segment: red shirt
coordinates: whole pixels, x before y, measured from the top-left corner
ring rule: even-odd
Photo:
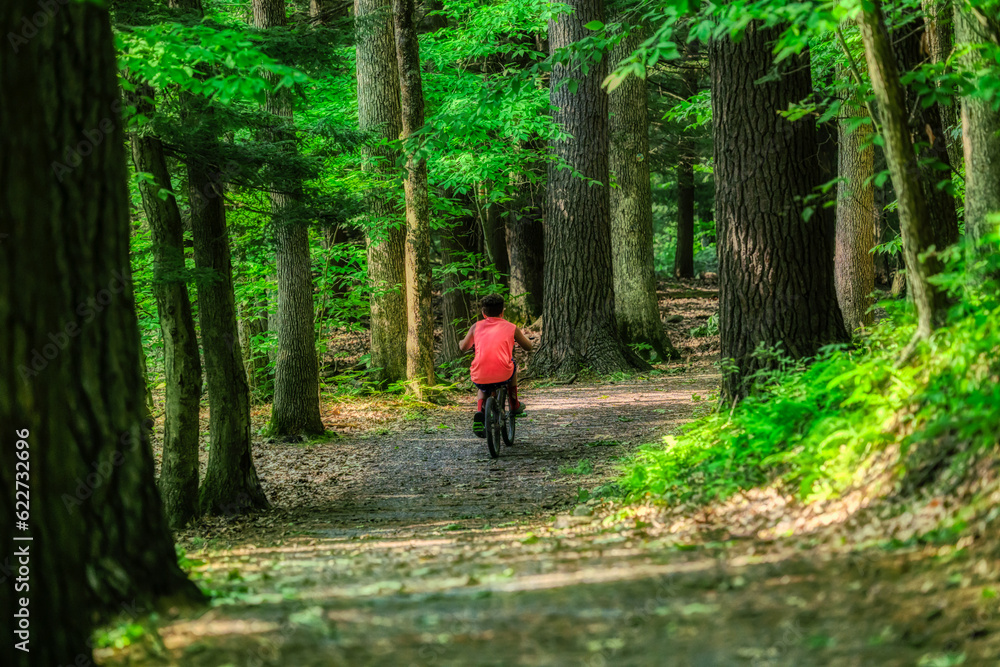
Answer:
[[[514,337],[516,325],[500,317],[488,317],[474,325],[473,341],[475,356],[470,368],[472,381],[477,384],[488,384],[505,382],[511,378],[514,372],[513,355]]]

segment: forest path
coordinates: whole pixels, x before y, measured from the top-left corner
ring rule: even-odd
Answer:
[[[1000,551],[985,557],[934,545],[887,552],[839,546],[843,534],[861,532],[842,518],[829,530],[763,540],[751,525],[791,510],[767,495],[727,511],[677,507],[672,519],[649,507],[577,506],[577,488],[591,489],[614,478],[616,461],[640,443],[651,442],[692,418],[718,385],[709,361],[714,341],[684,337],[688,328],[704,322],[714,309],[711,294],[676,292],[662,294],[666,312],[685,312],[672,335],[694,365],[675,364],[653,377],[598,384],[526,384],[521,394],[530,411],[518,425],[517,444],[490,461],[484,441],[471,434],[472,395],[444,407],[398,403],[389,409],[359,400],[326,404],[324,418],[329,427],[356,434],[316,443],[255,443],[253,454],[273,510],[255,516],[207,519],[177,535],[192,575],[213,597],[210,608],[168,610],[156,619],[156,630],[123,649],[97,649],[99,664],[256,667],[515,665],[656,666],[951,665],[995,665],[1000,654],[1000,616],[994,583],[982,589],[984,563],[998,562]],[[129,634],[133,618],[123,614],[121,626],[104,641]]]
[[[500,458],[490,459],[485,442],[470,431],[475,403],[471,395],[455,405],[405,409],[393,427],[358,437],[306,445],[269,444],[259,454],[259,470],[269,496],[278,507],[296,507],[297,522],[330,537],[390,535],[399,530],[411,531],[482,527],[573,506],[580,485],[589,489],[614,476],[614,463],[638,444],[652,441],[690,419],[698,399],[705,400],[717,385],[717,377],[709,365],[674,368],[671,376],[609,384],[527,385],[520,392],[529,412],[518,420],[514,446],[503,446]]]
[[[98,649],[100,664],[219,666],[458,665],[952,665],[961,653],[953,638],[982,628],[958,625],[942,608],[970,609],[972,589],[948,585],[955,574],[931,570],[938,557],[911,553],[845,557],[802,540],[763,540],[704,531],[681,540],[643,511],[575,506],[577,486],[592,487],[613,473],[612,462],[635,444],[688,419],[717,380],[707,371],[678,374],[639,383],[540,387],[523,392],[530,414],[519,429],[519,443],[491,462],[482,441],[471,435],[469,405],[435,407],[401,420],[398,429],[320,444],[262,446],[257,459],[276,509],[252,518],[207,521],[179,536],[195,578],[215,595],[210,609],[167,611],[158,622],[158,632],[124,650]],[[594,473],[574,476],[558,469],[589,459]]]

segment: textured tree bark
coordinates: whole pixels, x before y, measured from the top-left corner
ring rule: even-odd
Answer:
[[[129,205],[117,65],[108,9],[95,3],[70,3],[49,14],[32,38],[21,38],[23,27],[40,9],[34,0],[0,2],[0,34],[18,38],[7,44],[0,65],[0,355],[0,418],[4,440],[0,470],[0,538],[16,566],[15,550],[28,550],[31,593],[14,594],[11,574],[0,597],[0,612],[8,629],[0,651],[0,664],[18,667],[91,663],[91,627],[127,606],[150,612],[161,597],[173,595],[200,601],[201,595],[179,568],[157,488],[145,414],[140,342],[129,265]],[[15,649],[15,603],[22,596],[30,597],[30,653]],[[15,524],[15,512],[24,512],[27,529]],[[30,489],[30,513],[24,486]],[[33,541],[12,541],[29,535]]]
[[[180,528],[198,514],[197,500],[199,477],[199,419],[202,378],[198,342],[186,282],[182,221],[174,195],[161,198],[160,191],[173,192],[161,141],[150,133],[131,132],[130,140],[135,171],[151,174],[152,181],[141,181],[139,187],[145,212],[152,234],[154,257],[154,292],[162,337],[164,342],[166,387],[162,466],[158,483],[168,521],[173,528]],[[150,117],[155,113],[151,101],[154,91],[149,86],[141,86],[129,99],[140,112]]]
[[[380,370],[379,380],[386,384],[403,380],[406,376],[406,351],[405,244],[406,232],[404,215],[394,191],[398,153],[396,146],[402,131],[398,66],[396,58],[391,0],[355,0],[359,130],[371,135],[374,144],[366,147],[363,169],[374,185],[364,194],[370,218],[366,227],[369,284],[372,291],[370,302],[371,364]]]
[[[746,396],[755,372],[772,367],[773,359],[752,354],[759,346],[776,347],[795,359],[813,356],[822,345],[847,338],[836,297],[833,274],[833,253],[825,209],[817,206],[812,216],[804,220],[802,200],[822,183],[815,123],[810,118],[791,123],[777,114],[792,102],[805,99],[812,91],[808,54],[788,62],[775,75],[771,49],[781,27],[766,29],[753,22],[737,44],[727,38],[713,41],[709,49],[714,134],[727,140],[715,142],[715,163],[717,239],[719,254],[721,356],[735,363],[735,371],[723,374],[723,398],[730,402]]]
[[[874,290],[875,272],[874,256],[871,251],[876,242],[876,230],[878,226],[878,213],[875,206],[875,186],[870,180],[874,173],[874,147],[872,143],[872,126],[867,124],[859,126],[852,131],[848,120],[841,119],[839,133],[839,174],[842,179],[838,185],[838,199],[836,211],[835,272],[837,298],[848,332],[872,325],[873,317],[869,310],[873,303],[871,295]],[[852,103],[841,107],[848,118],[863,118],[868,114],[858,103]]]
[[[540,345],[530,364],[533,374],[569,376],[586,367],[603,374],[645,366],[622,340],[615,320],[609,189],[609,120],[608,97],[601,86],[607,67],[605,60],[589,63],[588,72],[584,75],[578,63],[554,65],[549,84],[555,122],[569,137],[550,145],[556,160],[549,165],[546,212],[544,276],[543,333]],[[592,21],[604,21],[603,0],[575,0],[567,3],[574,13],[560,15],[549,22],[550,49],[553,53],[591,33],[583,26]],[[568,79],[577,80],[577,89],[572,92]]]
[[[515,195],[508,207],[506,229],[506,238],[510,270],[509,289],[511,297],[507,306],[507,319],[523,323],[530,323],[542,315],[544,250],[544,186],[538,181],[532,182],[524,175],[514,175],[512,185]]]
[[[229,516],[269,507],[258,478],[251,452],[249,388],[239,341],[229,242],[222,191],[223,185],[206,165],[190,161],[188,168],[196,266],[202,275],[198,283],[199,311],[210,405],[210,430],[211,444],[207,469],[200,496],[202,512]]]
[[[958,241],[958,221],[954,198],[947,189],[938,187],[942,180],[950,180],[951,164],[945,139],[946,135],[939,104],[923,107],[913,87],[905,88],[904,103],[909,127],[911,143],[917,148],[921,185],[934,232],[934,243],[938,252]],[[905,25],[891,36],[898,69],[900,75],[918,68],[926,57],[922,53],[922,40],[927,24],[919,17],[915,22]],[[942,168],[936,168],[929,160],[935,160]],[[914,13],[915,9],[908,9],[907,13]]]
[[[273,182],[271,201],[278,293],[274,330],[277,335],[277,353],[275,361],[274,395],[270,425],[271,435],[278,436],[320,435],[325,430],[320,418],[318,364],[313,313],[313,289],[308,227],[292,213],[301,191],[301,183],[291,179],[280,179]],[[254,27],[264,30],[286,25],[285,0],[253,0]],[[291,120],[293,113],[288,90],[284,89],[267,95],[266,110],[275,117]],[[294,146],[294,132],[281,128],[271,129],[272,135]]]
[[[966,233],[970,241],[970,266],[974,267],[976,258],[991,249],[977,246],[984,236],[997,230],[997,223],[990,223],[987,216],[991,213],[1000,212],[1000,113],[992,109],[987,101],[963,98],[961,104],[961,115],[965,169],[965,213]],[[968,2],[956,2],[954,8],[956,40],[960,46],[972,43],[997,43],[1000,38],[1000,19],[994,19],[992,25],[982,16],[974,15]],[[974,270],[982,278],[1000,279],[997,275],[989,276],[979,269]],[[974,59],[970,58],[969,66],[975,63]]]
[[[904,256],[908,277],[908,284],[916,307],[918,324],[913,343],[928,337],[934,329],[944,323],[947,307],[945,292],[928,281],[930,277],[941,272],[940,258],[929,250],[937,241],[923,189],[921,176],[907,121],[904,92],[878,0],[874,0],[872,6],[864,8],[858,19],[875,96],[878,103],[885,143],[885,153],[897,199]],[[904,359],[908,357],[913,348],[912,343],[903,354]]]
[[[694,164],[697,158],[694,143],[682,135],[679,147],[679,161],[676,168],[676,176],[678,183],[678,213],[676,233],[676,247],[674,267],[674,275],[679,278],[694,278],[695,185],[694,176]],[[698,80],[697,71],[692,64],[698,58],[698,42],[687,43],[686,56],[689,68],[684,75],[684,93],[687,99],[691,99],[698,91]]]
[[[410,146],[406,166],[407,176],[404,183],[406,207],[405,289],[406,293],[407,328],[406,345],[408,390],[420,398],[424,395],[426,387],[435,385],[433,337],[434,323],[432,304],[432,278],[430,256],[429,198],[426,159],[417,157]],[[394,0],[395,39],[401,94],[402,122],[402,139],[407,140],[424,125],[424,103],[421,78],[414,0]]]
[[[945,63],[953,51],[955,26],[947,0],[922,0],[921,4],[926,18],[925,22],[928,48],[933,63]],[[950,164],[957,167],[962,161],[962,143],[952,137],[952,132],[960,123],[958,100],[950,104],[938,104],[945,133],[945,139]]]
[[[609,132],[609,168],[618,185],[610,191],[611,240],[616,322],[623,342],[651,346],[656,362],[679,357],[666,335],[659,311],[654,264],[651,191],[648,129],[649,123],[646,79],[630,76],[609,94],[610,125]],[[645,39],[645,32],[635,29],[612,50],[610,61],[613,65],[627,58]]]

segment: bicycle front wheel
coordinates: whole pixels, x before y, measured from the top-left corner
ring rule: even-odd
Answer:
[[[486,401],[484,408],[484,426],[486,433],[487,446],[490,456],[495,459],[499,457],[501,436],[500,431],[500,412],[498,404],[495,398],[491,396]]]
[[[506,445],[510,446],[514,444],[514,440],[516,427],[515,423],[516,419],[514,415],[514,404],[513,399],[509,393],[505,393],[504,397],[504,401],[506,409],[502,415],[501,424],[501,435],[503,440]]]

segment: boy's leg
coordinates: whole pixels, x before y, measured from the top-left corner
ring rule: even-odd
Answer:
[[[485,421],[483,409],[483,405],[486,395],[483,390],[479,389],[477,395],[477,410],[474,415],[473,426],[473,433],[479,437],[485,437],[484,422]]]
[[[519,414],[524,411],[523,407],[519,400],[517,390],[517,380],[518,368],[515,362],[514,373],[508,383],[508,389],[514,408],[514,413]]]

